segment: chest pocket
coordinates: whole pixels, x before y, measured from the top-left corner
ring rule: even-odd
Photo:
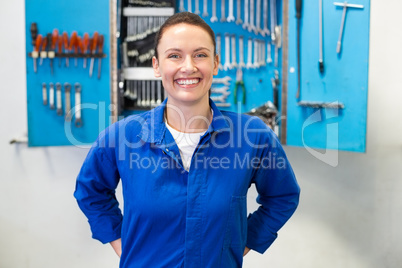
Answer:
[[[247,236],[247,200],[246,196],[232,196],[229,216],[227,221],[225,234],[224,241],[224,249],[231,248],[235,247],[240,249],[244,249],[245,247]]]

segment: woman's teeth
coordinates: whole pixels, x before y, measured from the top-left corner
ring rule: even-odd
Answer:
[[[199,82],[199,79],[190,79],[186,80],[177,80],[177,83],[181,85],[188,85],[195,84]]]

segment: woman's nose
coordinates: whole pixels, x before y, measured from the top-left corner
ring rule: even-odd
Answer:
[[[191,73],[196,72],[197,69],[193,60],[192,57],[189,56],[184,59],[183,62],[181,69],[182,72]]]

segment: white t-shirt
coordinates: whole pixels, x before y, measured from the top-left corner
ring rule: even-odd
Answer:
[[[192,157],[196,148],[199,143],[201,136],[203,136],[206,132],[207,131],[196,133],[186,133],[178,131],[172,128],[167,122],[166,118],[165,117],[165,122],[166,126],[172,135],[179,149],[180,154],[182,159],[184,169],[189,172]],[[211,111],[212,113],[212,108]]]

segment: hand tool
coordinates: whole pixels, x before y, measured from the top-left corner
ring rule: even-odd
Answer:
[[[218,107],[229,107],[232,105],[229,103],[216,103],[214,104]]]
[[[32,54],[34,65],[34,71],[36,74],[37,70],[37,58],[39,57],[39,53],[42,41],[42,35],[40,34],[38,34],[36,38],[35,43],[34,52],[33,50]]]
[[[203,12],[202,16],[204,17],[208,17],[209,16],[208,11],[208,2],[207,0],[203,0]]]
[[[92,39],[91,49],[90,49],[92,56],[94,56],[96,52],[99,35],[98,32],[95,32]],[[92,57],[90,62],[89,77],[92,77],[93,69],[94,65],[94,61],[95,59],[96,58]]]
[[[69,83],[65,83],[64,85],[65,97],[65,121],[66,121],[70,122],[72,117],[71,112],[71,86]]]
[[[248,48],[247,59],[247,63],[246,68],[249,69],[253,67],[252,60],[252,39],[253,38],[249,37],[248,42]]]
[[[251,31],[255,31],[254,19],[255,17],[255,9],[254,0],[249,0],[250,2],[250,14],[249,21],[250,19],[249,24],[248,31],[251,32]]]
[[[163,82],[159,81],[157,83],[157,104],[160,104],[162,101],[162,91],[161,86],[162,88],[162,83]]]
[[[334,5],[343,7],[343,11],[341,23],[339,38],[337,44],[337,50],[336,50],[338,54],[341,52],[341,48],[342,40],[344,25],[346,17],[347,8],[358,8],[363,9],[364,7],[363,5],[349,4],[349,3],[345,1],[344,3],[334,2]]]
[[[276,17],[276,0],[269,0],[270,6],[270,26],[271,42],[273,46],[275,43],[275,37],[276,39],[275,32],[275,28],[277,20]]]
[[[297,89],[296,98],[298,99],[300,98],[301,76],[301,42],[301,35],[300,37],[301,31],[301,26],[302,6],[302,0],[296,0],[296,5],[295,3],[296,9],[297,29],[297,69],[298,67],[297,74]]]
[[[336,102],[331,103],[327,102],[321,102],[305,101],[301,101],[297,103],[299,107],[300,106],[314,108],[325,108],[340,109],[344,109],[345,107],[346,106],[342,103]]]
[[[192,0],[187,0],[187,10],[188,12],[192,12]]]
[[[151,95],[150,82],[148,79],[146,82],[145,80],[146,85],[145,90],[146,88],[146,97],[145,104],[146,106],[150,106]]]
[[[58,38],[57,47],[58,45],[58,52],[59,56],[58,54],[59,60],[59,67],[61,67],[62,57],[63,51],[62,47],[63,49],[63,39],[62,35],[59,35]]]
[[[254,55],[253,53],[254,58],[254,62],[252,66],[253,68],[257,68],[261,67],[259,65],[259,49],[258,40],[256,39],[255,38],[253,42],[254,48]]]
[[[319,0],[319,70],[322,75],[324,73],[324,69],[323,52],[323,14],[322,0]]]
[[[280,83],[279,76],[279,74],[277,70],[275,70],[274,73],[274,78],[271,79],[272,86],[273,90],[273,98],[274,106],[278,109],[279,102],[278,93],[278,87]]]
[[[225,34],[225,63],[223,67],[224,70],[226,71],[233,68],[230,62],[230,38],[229,34]]]
[[[272,63],[271,52],[271,43],[269,42],[267,42],[267,57],[266,61],[268,64]]]
[[[99,39],[98,52],[100,55],[103,54],[104,39],[104,35],[99,35]],[[99,57],[98,60],[98,79],[102,78],[101,77],[101,69],[102,57]]]
[[[217,52],[218,56],[219,54],[219,59],[218,68],[221,70],[223,70],[223,65],[221,64],[222,60],[221,49],[221,35],[219,34],[217,34],[216,36]]]
[[[50,109],[55,109],[54,102],[54,85],[53,83],[49,83],[49,105]]]
[[[211,93],[221,94],[228,95],[230,94],[229,89],[229,87],[228,86],[224,86],[222,87],[211,87]]]
[[[37,25],[36,23],[32,23],[30,29],[32,42],[33,50],[31,54],[31,55],[33,59],[34,70],[35,74],[37,70],[36,62],[37,56],[38,58],[38,53],[36,49],[36,41],[38,34],[38,30]]]
[[[237,15],[236,24],[242,24],[243,20],[242,22],[241,15],[241,0],[237,0]]]
[[[265,57],[266,59],[265,50],[266,44],[264,40],[260,40],[259,43],[260,51],[259,56],[260,54],[259,61],[259,65],[262,66],[266,66]]]
[[[53,61],[55,57],[55,53],[56,47],[58,40],[58,30],[56,29],[54,29],[51,36],[51,42],[50,49],[48,53],[48,58],[49,56],[50,62],[51,74],[53,75],[54,68],[53,67]]]
[[[42,93],[43,105],[47,106],[45,105],[47,105],[47,87],[46,83],[42,83]]]
[[[259,34],[259,33],[263,34],[260,25],[261,27],[261,0],[255,0],[257,1],[256,4],[256,21],[255,34]]]
[[[179,9],[180,13],[181,12],[185,11],[184,4],[184,0],[180,0]]]
[[[240,86],[242,93],[242,100],[241,102],[243,105],[246,104],[246,90],[245,85],[243,79],[243,75],[242,68],[238,67],[236,73],[236,81],[234,91],[234,103],[238,103],[237,94]]]
[[[215,84],[223,84],[227,86],[230,86],[231,77],[230,76],[226,76],[222,78],[213,78],[213,79],[212,83]]]
[[[48,38],[44,36],[42,39],[42,45],[40,53],[40,60],[39,65],[41,66],[43,63],[43,59],[47,57]]]
[[[82,126],[83,124],[81,114],[81,93],[82,89],[80,84],[79,83],[75,83],[74,87],[75,93],[75,119],[74,123],[77,128],[83,127]]]
[[[218,20],[216,12],[216,0],[213,0],[212,3],[212,15],[211,20],[210,18],[211,23],[217,22]]]
[[[141,86],[142,91],[142,95],[141,93],[142,97],[141,106],[146,106],[146,82],[144,79],[142,82],[142,88]]]
[[[71,36],[69,45],[69,49],[70,53],[72,50],[74,54],[77,54],[78,52],[78,36],[76,31],[74,31]],[[75,55],[75,63],[75,67],[77,67],[77,58]]]
[[[268,28],[268,0],[263,0],[263,24],[264,26],[261,32],[262,35],[265,36],[265,34],[268,35],[270,35],[270,32]]]
[[[248,29],[249,25],[248,21],[249,15],[249,7],[248,0],[244,0],[244,20],[243,29]]]
[[[62,107],[62,100],[61,87],[62,87],[60,83],[56,83],[56,107],[57,115],[61,116],[63,114]]]
[[[239,67],[244,68],[246,66],[244,60],[244,41],[243,36],[239,36]]]
[[[237,52],[236,45],[236,35],[233,34],[231,37],[232,56],[232,60],[231,65],[233,67],[237,67],[236,52]]]
[[[235,21],[234,13],[234,9],[233,4],[234,6],[234,0],[229,0],[229,9],[228,13],[227,22],[231,22]],[[225,0],[220,0],[223,1]]]
[[[136,81],[137,88],[136,86],[137,94],[137,105],[138,107],[142,106],[142,101],[143,95],[140,93],[142,93],[140,89],[140,81]]]
[[[220,22],[222,23],[227,21],[225,14],[225,0],[221,0],[221,17]]]
[[[222,95],[224,94],[217,96],[212,96],[210,97],[212,101],[216,102],[220,102],[225,103],[227,98],[227,95]]]
[[[88,33],[84,33],[83,39],[82,42],[82,46],[83,50],[82,52],[83,54],[87,54],[88,53],[90,38]],[[84,57],[83,64],[83,68],[85,69],[87,65],[87,57]]]
[[[67,32],[63,32],[62,36],[63,40],[63,44],[66,55],[68,53],[69,45],[69,40]],[[69,67],[69,58],[70,57],[66,56],[66,61],[65,63],[66,67]]]
[[[155,80],[151,81],[151,98],[150,105],[153,107],[155,104],[156,103],[155,98],[155,81],[153,81]]]
[[[278,51],[280,47],[281,49],[282,44],[282,40],[281,27],[280,25],[276,25],[275,28],[275,46],[274,59],[274,63],[275,67],[278,67],[278,57],[279,53]]]
[[[200,0],[195,0],[195,12],[194,13],[198,15],[200,14],[199,1]]]

